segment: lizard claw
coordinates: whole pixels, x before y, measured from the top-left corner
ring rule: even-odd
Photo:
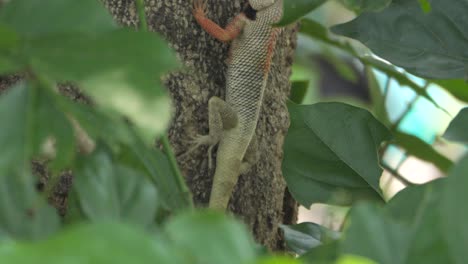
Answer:
[[[212,161],[212,151],[213,147],[217,144],[219,140],[210,135],[198,135],[191,138],[190,142],[193,146],[186,152],[179,156],[184,157],[191,153],[198,148],[203,145],[208,145],[208,165],[210,170],[213,166]]]
[[[203,0],[194,0],[194,4],[193,9],[194,14],[199,15],[197,16],[205,17],[206,15],[206,10],[207,2]]]

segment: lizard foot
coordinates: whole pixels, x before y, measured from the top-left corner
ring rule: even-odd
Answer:
[[[193,146],[186,152],[181,155],[180,157],[182,157],[186,156],[198,148],[203,145],[208,145],[208,162],[209,168],[210,170],[213,166],[212,161],[212,150],[215,145],[219,142],[219,138],[211,136],[212,135],[197,135],[190,140],[190,142]]]
[[[195,16],[204,17],[206,16],[206,7],[207,5],[206,0],[194,0],[193,8],[193,12]]]

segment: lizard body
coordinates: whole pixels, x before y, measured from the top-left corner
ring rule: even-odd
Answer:
[[[254,137],[267,79],[276,39],[279,29],[272,27],[275,23],[279,22],[282,16],[283,0],[249,0],[249,7],[243,12],[234,18],[224,29],[206,17],[205,4],[198,0],[194,0],[194,16],[200,26],[212,36],[221,41],[225,42],[233,40],[231,44],[230,55],[226,78],[226,96],[225,101],[215,96],[209,99],[209,134],[201,136],[195,139],[196,147],[203,144],[210,146],[208,150],[210,166],[211,166],[211,151],[213,146],[219,143],[216,166],[209,204],[210,208],[225,210],[240,174],[244,173],[256,162],[254,152],[256,143]]]

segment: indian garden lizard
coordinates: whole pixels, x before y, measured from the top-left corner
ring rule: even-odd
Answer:
[[[224,29],[206,17],[206,3],[201,0],[194,0],[193,14],[199,25],[213,37],[223,42],[228,42],[232,40],[226,79],[226,97],[224,101],[218,97],[211,97],[208,104],[209,116],[209,134],[195,137],[193,150],[201,145],[209,145],[208,152],[210,167],[212,147],[219,143],[216,164],[216,168],[208,207],[220,210],[226,210],[229,200],[240,175],[246,172],[256,161],[253,153],[256,143],[254,137],[265,88],[270,68],[271,61],[279,29],[272,26],[280,21],[283,11],[283,0],[250,0],[247,8],[233,19]]]

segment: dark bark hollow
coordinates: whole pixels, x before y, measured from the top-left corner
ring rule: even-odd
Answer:
[[[260,160],[250,172],[240,177],[228,209],[242,219],[251,229],[257,241],[273,250],[282,249],[282,240],[278,230],[278,223],[292,223],[296,220],[297,205],[287,193],[286,185],[281,172],[281,165],[283,154],[282,148],[285,134],[289,125],[289,117],[285,103],[290,89],[289,79],[296,40],[296,27],[290,27],[282,32],[277,43],[256,133]],[[218,42],[203,31],[196,23],[192,14],[192,0],[146,0],[146,12],[150,29],[161,33],[169,43],[185,66],[184,70],[168,74],[163,80],[173,99],[175,107],[175,115],[169,131],[169,137],[175,152],[180,155],[188,150],[190,138],[198,134],[208,134],[208,111],[207,104],[210,97],[216,95],[224,99],[226,62],[229,45]],[[201,146],[198,150],[178,160],[181,169],[193,194],[194,203],[203,208],[208,203],[214,169],[208,169],[207,148]],[[216,22],[223,26],[241,10],[247,0],[208,0],[208,16]],[[136,26],[138,21],[134,0],[105,0],[107,7],[120,23],[127,26]]]

